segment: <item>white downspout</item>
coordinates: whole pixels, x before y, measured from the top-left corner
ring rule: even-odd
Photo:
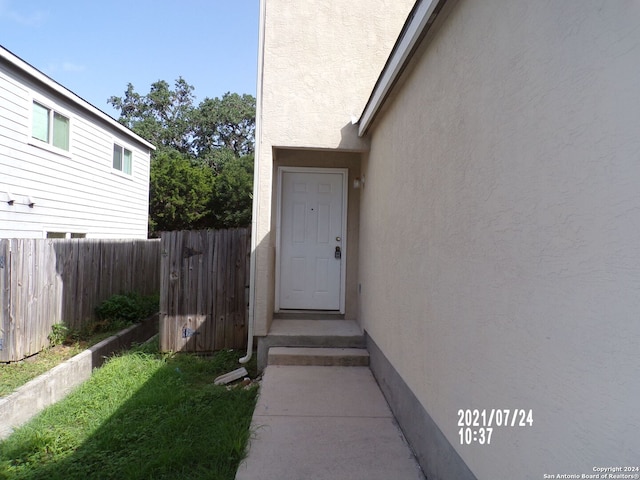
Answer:
[[[250,264],[249,303],[248,322],[248,338],[246,355],[238,360],[242,364],[246,364],[252,358],[255,316],[255,285],[256,265],[257,229],[257,218],[260,211],[259,205],[260,201],[260,163],[259,165],[261,147],[262,117],[262,98],[263,96],[262,87],[264,52],[264,35],[266,8],[266,0],[260,0],[259,29],[258,61],[256,101],[256,128],[254,158],[254,175],[252,217],[251,247]]]

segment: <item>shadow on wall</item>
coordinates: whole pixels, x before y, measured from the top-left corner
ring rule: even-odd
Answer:
[[[338,149],[343,150],[361,152],[370,150],[370,137],[359,137],[358,132],[358,125],[350,122],[340,129],[341,139]]]

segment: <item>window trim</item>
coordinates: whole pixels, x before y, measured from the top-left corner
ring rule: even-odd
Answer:
[[[71,157],[72,138],[73,126],[73,118],[67,110],[59,107],[49,100],[33,95],[30,100],[29,119],[28,144],[35,147],[41,148],[66,157]],[[44,141],[34,136],[34,103],[48,110],[48,140]],[[68,150],[54,145],[54,119],[56,114],[68,120]]]
[[[134,176],[134,154],[135,150],[131,146],[126,143],[114,138],[112,143],[111,156],[111,168],[112,172],[125,178],[132,179]],[[115,150],[116,146],[120,148],[122,153],[121,163],[123,168],[119,169],[114,166],[114,162]],[[127,173],[124,169],[124,152],[126,151],[130,152],[131,156],[130,173]]]
[[[44,238],[53,240],[84,239],[89,238],[86,231],[78,232],[71,228],[52,227],[51,229],[45,228],[44,231]]]

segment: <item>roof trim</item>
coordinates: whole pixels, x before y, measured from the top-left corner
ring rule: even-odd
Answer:
[[[52,90],[59,95],[69,101],[77,105],[108,124],[112,127],[150,149],[151,150],[156,150],[155,146],[129,129],[101,110],[94,106],[31,65],[0,45],[0,59],[4,60],[30,77],[39,83]]]
[[[418,0],[409,15],[385,65],[358,121],[358,135],[361,137],[365,135],[389,94],[415,52],[420,42],[426,34],[446,0]]]

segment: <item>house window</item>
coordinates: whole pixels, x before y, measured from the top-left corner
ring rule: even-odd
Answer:
[[[86,233],[66,232],[46,232],[46,238],[53,239],[67,239],[72,238],[70,239],[86,238]]]
[[[36,139],[64,150],[69,151],[69,118],[41,104],[34,101],[33,104],[32,129],[32,137]]]
[[[132,152],[124,147],[114,144],[113,157],[113,168],[120,171],[131,176],[132,172]]]

